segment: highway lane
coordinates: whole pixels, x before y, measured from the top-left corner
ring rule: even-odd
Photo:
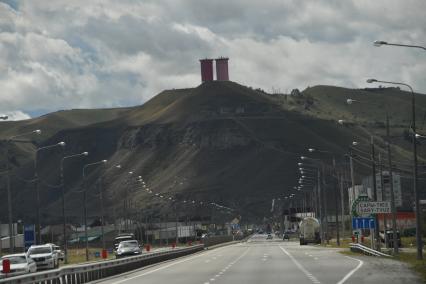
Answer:
[[[392,260],[369,257],[351,257],[341,254],[335,249],[324,248],[317,246],[300,246],[295,242],[284,242],[278,239],[266,240],[266,235],[256,235],[247,242],[206,251],[196,254],[159,264],[98,282],[99,283],[117,284],[122,283],[128,284],[137,283],[209,284],[216,283],[242,283],[246,284],[271,283],[310,284],[331,283],[338,284],[349,283],[422,283],[404,264]]]

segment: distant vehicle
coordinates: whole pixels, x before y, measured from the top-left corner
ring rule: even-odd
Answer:
[[[379,233],[380,238],[383,243],[386,243],[387,247],[389,248],[393,247],[394,243],[393,242],[393,230],[386,230],[386,236],[385,233],[383,231]],[[397,237],[398,247],[401,247],[401,240],[400,233],[398,230],[396,231]]]
[[[273,239],[273,236],[270,234],[268,234],[266,239]]]
[[[205,239],[209,238],[211,235],[211,233],[204,233],[206,234],[202,234],[201,237],[202,240]]]
[[[320,243],[321,241],[319,230],[320,224],[319,226],[319,222],[316,218],[310,217],[306,217],[299,223],[300,234],[299,239],[300,237],[300,245],[305,245],[309,243]]]
[[[142,249],[137,240],[131,240],[127,241],[124,241],[120,242],[116,251],[115,252],[116,258],[120,258],[120,257],[137,255],[142,253]]]
[[[49,243],[47,244],[52,245],[54,250],[57,255],[58,260],[63,261],[64,261],[64,255],[65,255],[63,250],[61,250],[60,246],[56,245],[52,243]]]
[[[121,234],[117,236],[114,240],[113,245],[115,247],[113,247],[115,251],[118,249],[118,246],[120,242],[125,241],[131,240],[135,240],[135,238],[134,234],[129,233],[127,234]]]
[[[50,269],[57,268],[59,265],[59,260],[58,255],[55,251],[54,246],[51,244],[47,244],[43,245],[32,245],[27,252],[27,255],[34,260],[37,266],[37,269],[45,268]]]
[[[290,234],[286,232],[284,232],[283,236],[283,240],[290,240]]]
[[[11,272],[7,274],[7,277],[17,276],[19,275],[36,272],[37,270],[37,266],[33,259],[29,257],[24,253],[19,253],[21,254],[16,254],[6,255],[2,257],[1,256],[0,263],[0,279],[6,277],[6,274],[3,273],[3,269],[2,264],[4,259],[9,259],[10,261],[10,270]]]

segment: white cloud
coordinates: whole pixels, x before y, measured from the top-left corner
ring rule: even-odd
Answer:
[[[8,121],[14,121],[30,119],[31,118],[30,115],[27,114],[21,111],[17,110],[18,111],[11,111],[3,113],[1,113],[2,116],[6,115],[8,117],[7,120]]]
[[[426,93],[426,82],[423,77],[426,70],[425,51],[386,47],[373,47],[372,41],[376,39],[425,45],[426,31],[426,2],[421,0],[334,1],[318,0],[264,0],[206,1],[194,0],[134,1],[130,0],[116,1],[108,0],[82,1],[42,1],[20,0],[13,7],[0,2],[0,111],[21,110],[28,112],[84,107],[107,107],[140,104],[164,89],[195,86],[199,84],[198,58],[230,56],[230,78],[243,84],[269,89],[273,87],[284,91],[297,87],[301,89],[317,84],[328,84],[362,88],[366,77],[375,77],[379,79],[403,81],[412,85],[418,91]]]

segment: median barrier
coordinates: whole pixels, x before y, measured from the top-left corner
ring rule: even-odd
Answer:
[[[149,265],[171,259],[191,254],[200,251],[204,250],[204,245],[194,245],[194,246],[182,248],[177,248],[171,251],[153,252],[153,253],[113,260],[109,260],[86,264],[74,265],[66,266],[62,268],[58,269],[18,276],[0,280],[1,284],[5,283],[16,284],[36,283],[63,284],[76,284],[85,283],[116,275],[137,269]]]

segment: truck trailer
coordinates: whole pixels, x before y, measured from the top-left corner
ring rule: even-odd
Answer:
[[[313,243],[317,244],[321,243],[320,232],[319,233],[320,225],[318,219],[311,217],[306,217],[300,222],[299,226],[300,234],[300,245],[305,245],[309,243]]]

